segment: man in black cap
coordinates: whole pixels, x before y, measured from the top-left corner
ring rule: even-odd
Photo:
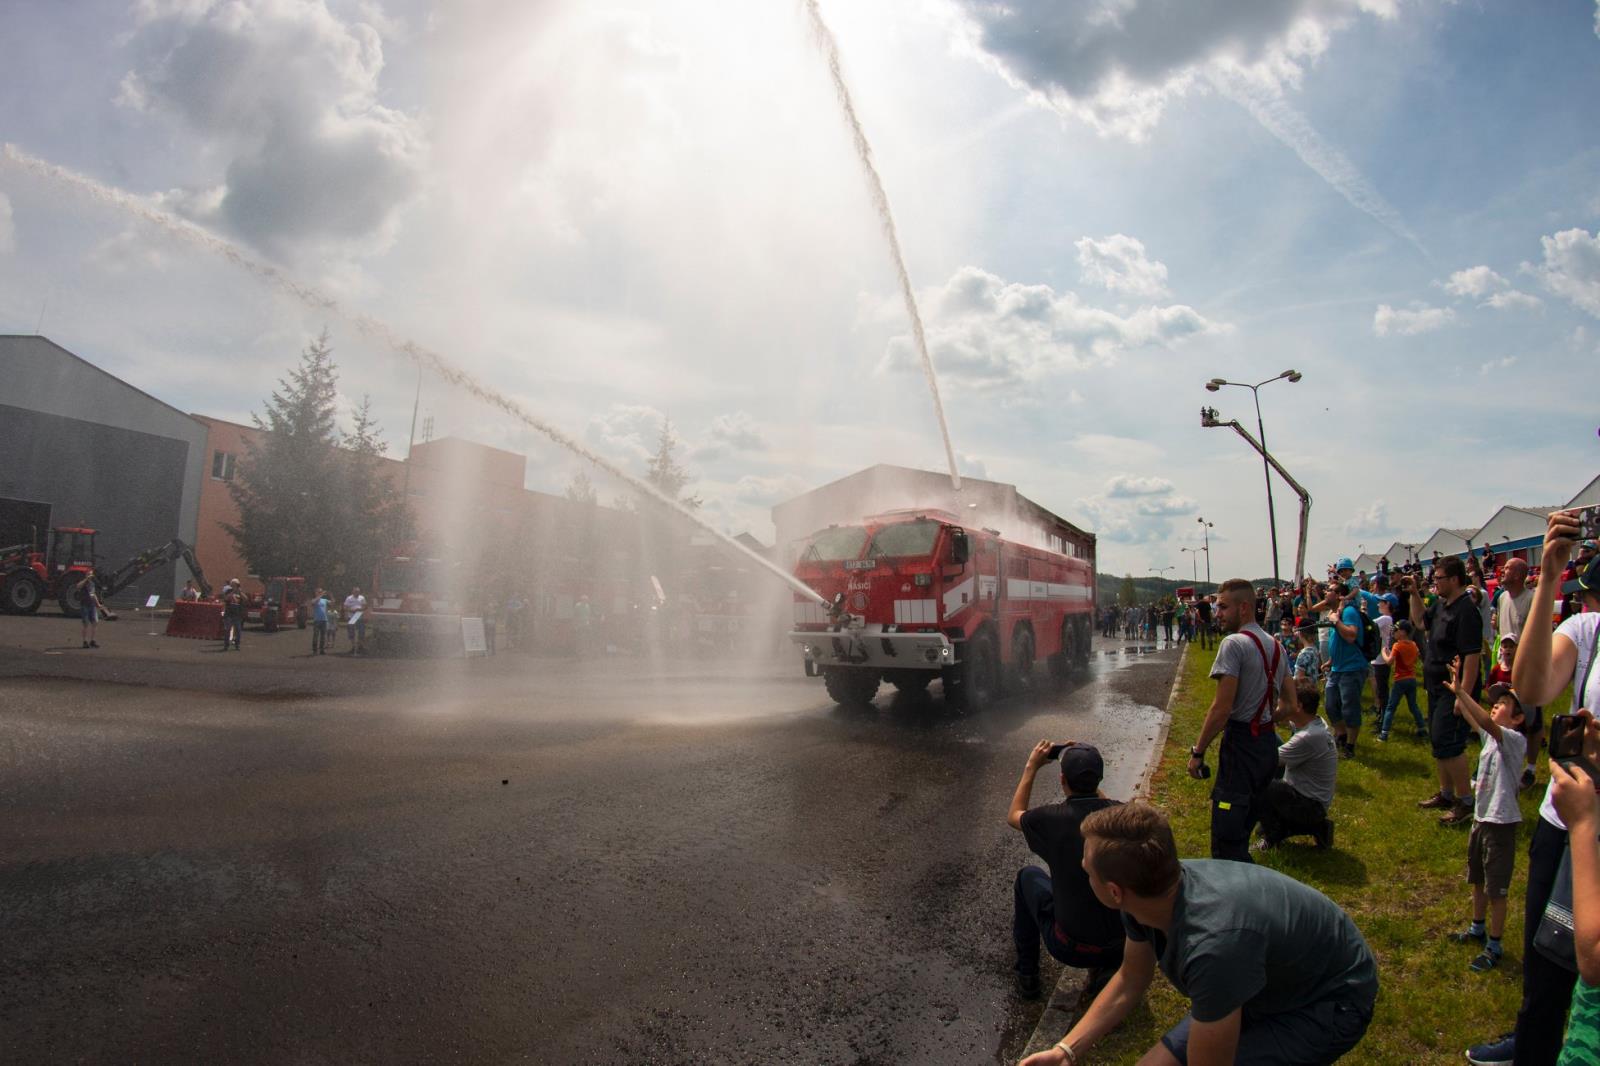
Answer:
[[[1078,826],[1088,814],[1116,804],[1098,790],[1104,773],[1103,757],[1093,745],[1041,740],[1030,753],[1010,807],[1008,823],[1023,833],[1030,849],[1048,864],[1049,873],[1034,864],[1022,868],[1015,879],[1013,929],[1017,960],[1014,967],[1019,995],[1031,999],[1039,995],[1039,949],[1040,941],[1061,964],[1089,969],[1115,969],[1121,962],[1124,939],[1119,913],[1101,903],[1091,890],[1083,864],[1083,840]],[[1046,762],[1059,758],[1064,801],[1028,810],[1036,773]]]

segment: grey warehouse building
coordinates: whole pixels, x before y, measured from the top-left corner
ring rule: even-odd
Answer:
[[[0,546],[34,541],[42,546],[50,527],[76,526],[97,529],[97,566],[114,569],[140,552],[178,538],[194,544],[207,443],[206,426],[40,336],[0,334]],[[182,563],[156,568],[116,598],[124,604],[156,594],[170,600],[189,575]]]

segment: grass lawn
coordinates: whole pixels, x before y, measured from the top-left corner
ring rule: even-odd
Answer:
[[[1526,879],[1526,845],[1548,774],[1541,762],[1538,785],[1522,794],[1523,823],[1504,939],[1506,955],[1497,969],[1481,975],[1467,969],[1476,949],[1449,943],[1445,935],[1470,921],[1470,892],[1464,881],[1467,829],[1438,826],[1435,812],[1419,810],[1415,804],[1435,791],[1437,783],[1427,739],[1415,737],[1407,708],[1401,706],[1389,742],[1378,744],[1371,724],[1363,730],[1356,759],[1341,762],[1332,817],[1336,825],[1335,848],[1321,853],[1306,839],[1260,856],[1262,862],[1324,892],[1352,916],[1378,959],[1381,985],[1374,1020],[1364,1040],[1345,1061],[1402,1066],[1464,1062],[1464,1048],[1512,1029],[1520,997],[1521,917]],[[1209,857],[1209,782],[1194,781],[1185,774],[1187,755],[1215,689],[1208,675],[1214,652],[1195,647],[1186,655],[1179,677],[1171,730],[1151,790],[1151,799],[1169,813],[1182,857]],[[1088,1056],[1094,1063],[1132,1063],[1187,1011],[1187,1003],[1159,973],[1145,1004]],[[1567,695],[1546,716],[1566,709]],[[1467,753],[1475,766],[1477,745]],[[1208,756],[1215,767],[1216,743]]]

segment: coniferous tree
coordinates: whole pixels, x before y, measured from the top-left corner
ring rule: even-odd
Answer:
[[[663,419],[656,452],[650,459],[647,467],[646,480],[663,495],[690,510],[697,510],[704,502],[696,495],[684,491],[690,479],[688,472],[677,461],[675,452],[679,442],[673,432],[669,419]]]
[[[268,399],[264,414],[252,416],[257,428],[264,432],[260,443],[248,439],[229,490],[241,513],[237,525],[224,525],[252,572],[264,576],[315,572],[318,561],[329,557],[342,530],[330,517],[335,514],[337,436],[335,404],[337,377],[326,330],[303,351],[299,366],[291,370]]]
[[[565,490],[565,495],[568,500],[580,504],[593,505],[598,503],[598,495],[591,480],[584,470],[576,471]]]
[[[1137,592],[1135,582],[1131,574],[1125,574],[1122,581],[1118,599],[1120,604],[1124,606],[1133,606],[1137,600]]]
[[[379,437],[380,428],[371,412],[369,396],[364,396],[361,404],[354,412],[352,429],[343,436],[343,452],[338,456],[342,487],[338,510],[343,535],[325,577],[342,585],[348,583],[367,585],[379,561],[399,543],[411,539],[413,524],[407,501],[384,470],[382,460],[387,447]]]

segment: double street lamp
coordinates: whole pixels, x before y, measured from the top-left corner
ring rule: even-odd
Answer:
[[[1200,550],[1205,553],[1207,561],[1207,585],[1211,583],[1211,577],[1209,553],[1209,529],[1214,527],[1214,523],[1208,521],[1202,517],[1198,517],[1197,522],[1201,525],[1204,539],[1204,546]]]
[[[1266,456],[1267,446],[1259,401],[1259,389],[1265,385],[1280,380],[1286,380],[1292,383],[1300,382],[1303,374],[1291,368],[1274,377],[1255,384],[1235,382],[1216,377],[1206,383],[1205,388],[1214,393],[1226,386],[1249,388],[1252,392],[1258,420],[1258,429],[1263,457],[1263,463],[1269,509],[1269,525],[1271,536],[1274,582],[1281,583],[1270,465]]]
[[[1165,581],[1165,572],[1176,568],[1176,565],[1168,565],[1163,567],[1154,567],[1150,568],[1150,572],[1158,573]]]
[[[1192,578],[1197,585],[1198,583],[1198,556],[1205,549],[1199,548],[1181,547],[1180,551],[1191,554],[1192,572]]]

